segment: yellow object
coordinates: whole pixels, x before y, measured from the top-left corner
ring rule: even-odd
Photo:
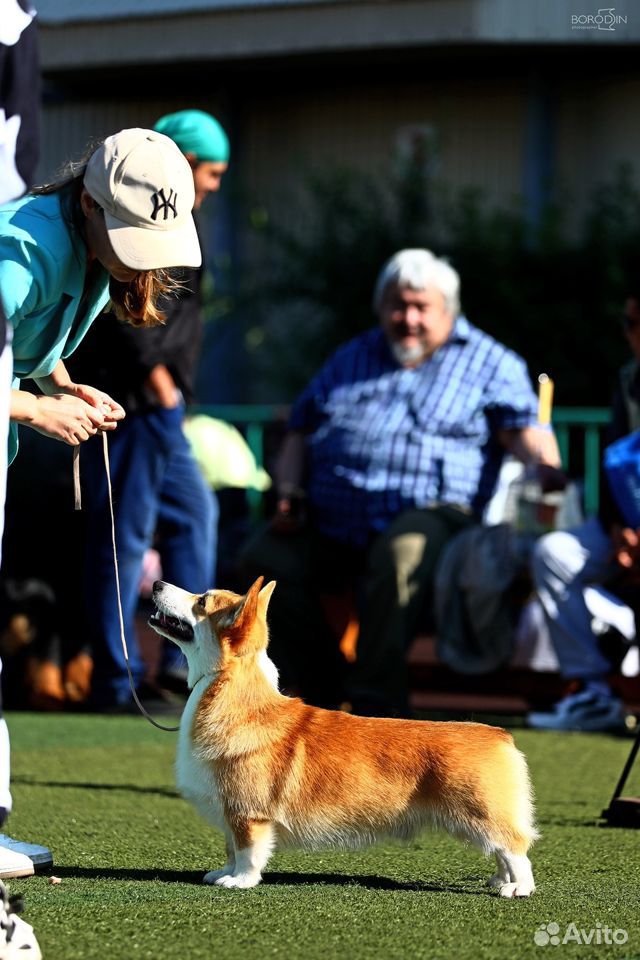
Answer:
[[[265,470],[257,465],[255,458],[241,433],[232,424],[204,415],[197,415],[186,419],[184,426],[184,431],[191,446],[195,458],[206,482],[215,490],[227,487],[240,488],[251,487],[263,492],[271,487],[271,479]]]
[[[539,387],[538,410],[538,424],[546,426],[551,425],[554,386],[554,381],[548,375],[543,373],[538,378]]]

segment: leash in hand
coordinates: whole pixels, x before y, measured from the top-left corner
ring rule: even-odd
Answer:
[[[134,700],[143,716],[155,727],[165,732],[175,732],[179,730],[179,725],[173,726],[165,726],[154,719],[148,712],[138,697],[130,667],[128,651],[125,634],[120,585],[115,530],[115,524],[108,447],[108,438],[107,433],[102,431],[103,453],[107,483],[111,528],[111,533],[120,633],[120,637],[132,695]],[[75,510],[81,510],[80,463],[80,446],[76,446],[73,452],[73,473]]]

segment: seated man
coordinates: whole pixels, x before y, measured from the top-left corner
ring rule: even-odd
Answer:
[[[539,540],[533,555],[533,575],[562,673],[573,688],[549,713],[534,712],[527,717],[531,726],[544,729],[600,731],[625,727],[625,712],[622,703],[614,694],[607,679],[613,665],[601,649],[592,625],[594,619],[585,599],[585,587],[619,578],[626,572],[636,572],[640,567],[639,531],[626,528],[603,475],[601,486],[601,505],[598,517],[590,517],[580,526],[570,531],[550,533]],[[620,370],[618,387],[612,404],[612,419],[608,433],[609,444],[640,428],[640,293],[627,298],[623,315],[624,332],[635,357]]]
[[[459,311],[459,277],[452,267],[426,250],[402,250],[385,263],[376,283],[373,304],[381,324],[345,344],[329,359],[294,404],[276,472],[277,516],[271,529],[248,546],[243,559],[247,574],[262,573],[279,581],[270,609],[272,656],[281,671],[283,683],[316,703],[339,703],[346,691],[356,713],[408,714],[406,651],[420,623],[441,549],[454,534],[478,520],[493,491],[505,450],[527,463],[540,461],[555,468],[559,461],[553,434],[537,428],[537,403],[523,360],[474,326]],[[354,587],[360,623],[356,662],[346,690],[342,689],[336,641],[328,625],[320,595],[339,591]]]

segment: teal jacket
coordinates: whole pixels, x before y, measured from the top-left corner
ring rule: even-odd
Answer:
[[[0,297],[7,319],[13,325],[13,389],[19,388],[21,378],[38,378],[50,374],[60,360],[69,356],[77,347],[91,324],[109,301],[109,274],[101,269],[95,273],[90,287],[83,296],[87,265],[87,251],[81,236],[62,213],[63,192],[39,196],[29,196],[0,207]],[[18,448],[17,425],[12,422],[9,439],[9,463],[14,459]]]

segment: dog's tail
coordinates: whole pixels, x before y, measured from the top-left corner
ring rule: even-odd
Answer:
[[[526,758],[510,739],[496,745],[495,759],[491,766],[489,787],[490,791],[486,797],[487,809],[491,826],[491,839],[497,848],[505,848],[517,854],[525,854],[539,835],[535,825],[533,794]]]

